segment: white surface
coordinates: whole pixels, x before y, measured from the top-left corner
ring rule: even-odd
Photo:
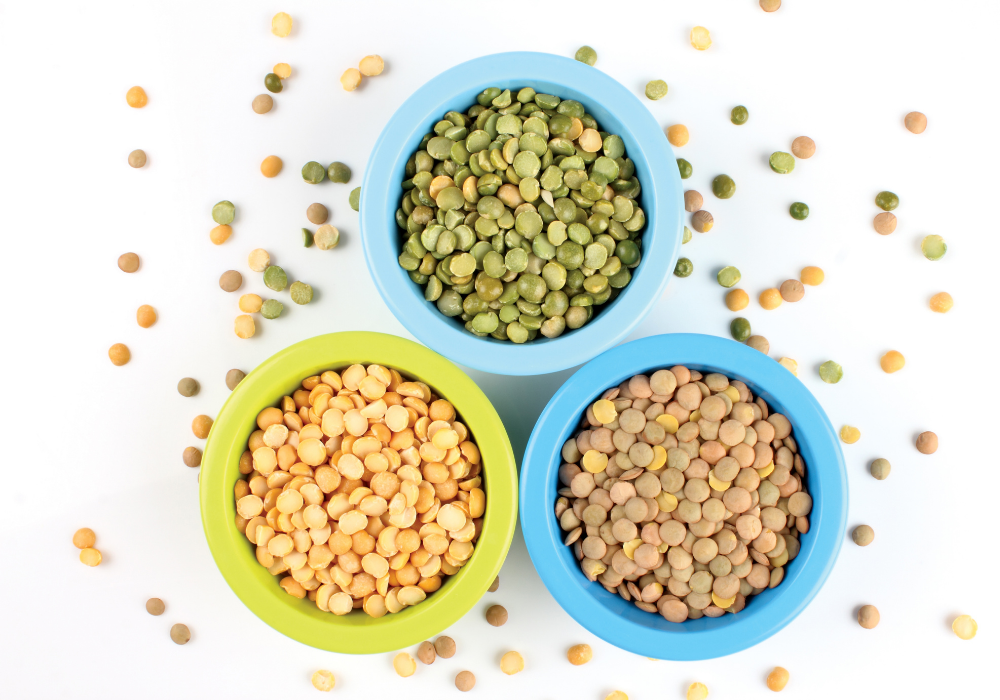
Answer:
[[[768,698],[763,678],[776,663],[791,670],[788,698],[984,697],[997,645],[995,522],[995,309],[997,149],[993,41],[1000,13],[995,3],[868,2],[858,5],[788,0],[778,13],[763,14],[754,0],[716,2],[582,3],[312,3],[284,0],[279,3],[0,3],[0,63],[7,68],[0,148],[0,215],[6,295],[3,420],[7,528],[0,595],[2,696],[13,698],[317,697],[308,680],[319,667],[336,673],[338,694],[458,697],[451,678],[464,667],[477,673],[479,697],[600,698],[619,688],[634,698],[681,698],[690,680],[706,682],[715,698]],[[744,315],[771,341],[772,356],[791,356],[834,423],[860,426],[861,442],[844,448],[850,480],[850,524],[871,523],[877,540],[865,550],[846,541],[834,573],[814,603],[785,630],[751,650],[719,660],[685,664],[647,661],[597,641],[558,608],[535,575],[519,534],[502,572],[501,588],[450,630],[460,652],[404,680],[393,675],[390,655],[356,658],[317,651],[283,637],[255,618],[228,590],[204,543],[196,496],[196,474],[179,460],[196,413],[215,414],[227,394],[223,376],[232,366],[248,370],[277,350],[318,333],[359,328],[407,335],[380,300],[366,272],[348,192],[361,181],[368,152],[393,110],[424,81],[460,61],[500,50],[540,50],[571,56],[584,41],[599,51],[598,67],[640,94],[647,79],[665,78],[670,95],[648,106],[663,125],[685,122],[693,136],[679,154],[691,161],[716,227],[683,247],[696,273],[674,283],[634,337],[678,330],[726,335],[730,318],[713,273],[734,263],[752,297],[814,263],[826,269],[827,282],[799,303],[765,313],[754,301]],[[289,308],[279,321],[260,321],[255,339],[239,341],[231,331],[238,295],[220,292],[216,279],[227,268],[244,272],[244,292],[266,290],[244,261],[257,246],[318,291],[312,306]],[[473,374],[501,412],[519,456],[543,403],[571,372],[536,378]],[[312,201],[327,203],[344,241],[334,253],[301,248],[299,232]],[[802,133],[817,140],[817,154],[786,177],[770,173],[765,159]],[[297,170],[311,159],[345,161],[355,170],[351,185],[305,186]],[[272,114],[257,116],[249,108],[271,66],[282,60],[294,66]],[[387,71],[352,95],[339,88],[339,73],[373,51],[386,58]],[[883,188],[900,194],[899,229],[887,238],[873,233],[874,195]],[[232,239],[220,248],[209,244],[210,207],[227,198],[239,208]],[[69,537],[81,525],[95,529],[105,561],[97,570],[81,566]],[[918,241],[926,233],[944,234],[951,249],[940,263],[921,258]],[[959,642],[948,626],[957,613],[971,613],[982,628],[973,642]],[[733,175],[739,190],[728,202],[712,198],[709,181],[720,171]],[[500,675],[498,657],[509,648],[523,652],[527,670],[514,678]],[[593,645],[596,659],[580,669],[565,662],[565,648],[583,640]],[[915,452],[912,437],[925,428],[938,432],[942,448],[931,458]],[[858,628],[854,609],[866,602],[879,606],[883,622],[874,632]],[[270,17],[281,9],[293,15],[297,27],[287,40],[270,35]],[[839,386],[821,384],[815,367],[832,357],[846,368]],[[686,36],[694,24],[709,26],[715,43],[707,53],[691,49]],[[926,299],[939,290],[951,291],[957,306],[947,317],[930,313]],[[882,375],[877,358],[892,347],[907,355],[905,371]],[[488,600],[505,604],[511,622],[496,630],[481,619]],[[926,112],[930,127],[919,137],[904,131],[901,117],[912,108]],[[129,344],[133,361],[123,369],[111,366],[105,352],[114,341]],[[286,169],[273,181],[259,176],[259,162],[270,153],[283,157]],[[145,302],[157,308],[160,321],[148,331],[136,327],[135,309]],[[150,104],[141,111],[126,107],[123,94],[134,84],[145,86]],[[119,273],[115,258],[131,249],[143,258],[137,275]],[[866,465],[880,455],[893,462],[888,481],[872,480]],[[185,648],[169,642],[169,626],[188,623],[194,636]],[[203,385],[197,398],[181,398],[174,386],[185,375]],[[813,210],[807,222],[792,221],[786,207],[800,199]],[[735,128],[727,116],[736,103],[749,107],[749,123]],[[168,611],[156,619],[142,609],[149,596],[162,597]],[[125,156],[136,147],[148,152],[145,169],[129,169]]]

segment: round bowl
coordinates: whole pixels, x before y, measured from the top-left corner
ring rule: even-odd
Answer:
[[[670,334],[650,337],[627,343],[599,356],[578,371],[556,393],[538,419],[527,446],[521,469],[521,527],[532,561],[549,591],[575,620],[605,641],[640,655],[669,660],[699,660],[725,656],[753,646],[779,631],[800,613],[816,595],[833,568],[845,533],[848,503],[846,470],[834,429],[817,401],[798,379],[771,358],[736,341],[696,334]],[[562,543],[564,535],[554,514],[561,446],[577,430],[583,411],[605,391],[631,376],[680,364],[704,372],[720,372],[746,383],[750,390],[790,420],[799,450],[805,462],[808,487],[813,500],[809,532],[802,536],[800,554],[788,564],[782,584],[751,598],[743,611],[713,619],[705,617],[678,624],[641,610],[585,578],[571,550]]]
[[[419,88],[396,112],[382,132],[369,159],[362,188],[360,224],[367,265],[383,299],[403,326],[423,343],[460,364],[488,372],[522,375],[554,372],[583,363],[623,340],[660,298],[674,268],[682,241],[683,193],[675,158],[662,130],[647,108],[629,90],[601,71],[577,61],[544,53],[514,52],[481,57],[449,69]],[[629,283],[614,301],[604,305],[586,325],[554,339],[540,338],[522,345],[471,335],[458,320],[443,316],[397,263],[403,238],[394,218],[403,194],[404,167],[424,137],[448,110],[466,110],[484,89],[493,86],[503,89],[526,87],[581,102],[602,127],[623,138],[628,156],[634,161],[641,188],[640,198],[647,222],[643,235],[642,258]]]
[[[212,428],[203,457],[200,488],[202,522],[213,558],[230,587],[251,611],[274,629],[306,645],[342,653],[377,653],[410,646],[440,633],[474,606],[498,574],[513,537],[517,514],[517,468],[504,426],[487,398],[469,377],[445,358],[411,341],[380,333],[346,332],[315,337],[278,352],[246,376],[226,401]],[[278,580],[255,560],[254,547],[235,526],[234,484],[241,476],[238,465],[260,410],[296,390],[302,379],[328,369],[341,369],[355,363],[376,363],[396,369],[407,376],[424,382],[453,403],[481,450],[487,503],[481,534],[470,561],[422,603],[377,619],[357,610],[343,617],[320,611],[310,600],[291,597],[279,587]]]

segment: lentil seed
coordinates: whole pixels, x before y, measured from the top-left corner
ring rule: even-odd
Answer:
[[[222,290],[230,293],[238,290],[242,285],[242,276],[238,271],[232,270],[228,270],[221,275],[219,281],[219,285]]]
[[[701,210],[694,213],[692,217],[692,226],[698,233],[708,233],[714,226],[714,219],[711,213],[705,210]]]
[[[875,216],[873,223],[875,231],[881,235],[889,235],[895,231],[897,224],[897,219],[895,215],[890,212],[882,212]]]
[[[456,652],[456,644],[452,638],[448,636],[440,636],[435,640],[434,645],[437,655],[443,658],[452,658]]]
[[[473,689],[476,683],[475,675],[471,671],[465,670],[458,673],[455,678],[455,685],[458,690],[462,692],[467,692]]]
[[[162,600],[158,598],[151,598],[146,601],[145,608],[150,615],[157,616],[161,615],[165,610],[165,606]]]
[[[235,389],[237,385],[241,382],[246,375],[242,370],[236,369],[231,369],[226,373],[225,381],[227,388],[231,391]]]
[[[860,525],[852,531],[852,539],[856,545],[864,547],[872,543],[874,539],[874,531],[869,525]]]
[[[891,468],[889,461],[883,458],[878,458],[873,460],[870,466],[870,472],[873,477],[878,480],[883,480],[887,478],[890,472]]]
[[[329,211],[325,205],[318,203],[313,203],[307,208],[306,215],[311,224],[320,225],[325,224],[329,217]]]
[[[861,607],[858,612],[858,622],[861,627],[865,629],[874,629],[878,624],[880,620],[879,612],[875,606],[869,604]]]
[[[932,454],[936,452],[938,448],[938,438],[936,434],[930,431],[926,431],[919,434],[916,440],[916,449],[923,454]]]
[[[506,609],[502,605],[496,604],[489,607],[486,611],[486,620],[491,626],[500,627],[506,623],[508,619],[508,614]]]
[[[73,544],[79,549],[84,549],[93,547],[96,542],[96,535],[92,529],[88,528],[79,528],[74,534],[72,540]]]
[[[130,352],[127,346],[121,343],[116,343],[110,347],[108,352],[111,362],[116,366],[122,366],[126,364],[130,361]]]
[[[804,136],[800,136],[793,140],[791,148],[793,154],[796,158],[807,159],[814,155],[816,148],[815,143],[811,138]]]
[[[189,446],[182,452],[182,460],[186,467],[195,468],[201,466],[202,454],[201,450],[193,446]]]
[[[140,265],[140,260],[138,255],[130,252],[120,255],[117,263],[120,270],[127,273],[133,273],[137,271]]]
[[[140,149],[136,149],[128,154],[128,163],[131,167],[136,169],[144,167],[147,161],[146,153]]]
[[[800,281],[792,279],[784,281],[779,288],[780,295],[784,301],[793,303],[802,299],[804,295],[804,286]]]
[[[701,208],[704,200],[702,195],[698,192],[694,190],[688,190],[684,192],[685,211],[693,213],[699,211]]]
[[[769,353],[769,342],[764,336],[756,335],[751,335],[746,341],[746,345],[766,355]]]
[[[908,113],[904,118],[904,125],[907,130],[915,134],[921,134],[926,129],[927,123],[926,116],[920,112],[914,111]]]
[[[252,102],[252,110],[258,114],[264,114],[270,112],[273,107],[273,99],[270,95],[266,94],[260,94],[255,97]]]
[[[175,644],[182,645],[186,644],[191,638],[191,634],[189,629],[186,625],[179,623],[172,625],[170,632],[170,638]]]
[[[496,592],[499,588],[500,583],[499,574],[491,584],[487,591],[487,592],[492,593]]]

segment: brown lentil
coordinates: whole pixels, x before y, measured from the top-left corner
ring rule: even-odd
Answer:
[[[689,190],[684,193],[685,211],[693,213],[699,211],[703,204],[703,196],[698,192],[694,190]]]
[[[714,225],[714,218],[708,211],[700,210],[694,213],[692,217],[692,226],[698,233],[706,233],[712,229]]]
[[[205,439],[207,438],[213,423],[213,419],[206,415],[202,414],[195,417],[192,422],[192,431],[195,436],[200,439]]]
[[[319,203],[313,203],[307,208],[306,215],[308,220],[315,225],[321,225],[326,223],[329,217],[329,213],[327,207]]]
[[[436,653],[434,645],[429,641],[424,641],[418,646],[417,657],[423,664],[428,665],[433,664],[436,658]]]
[[[923,454],[932,454],[936,452],[938,448],[938,438],[936,434],[930,431],[927,431],[920,433],[916,439],[916,449]]]
[[[887,235],[891,234],[895,231],[897,224],[897,219],[895,215],[890,212],[881,212],[875,216],[873,223],[875,231],[881,235]]]
[[[907,130],[915,134],[921,134],[926,129],[927,123],[926,116],[920,112],[914,111],[907,114],[904,118],[904,125]]]
[[[148,328],[155,324],[157,317],[155,309],[149,305],[142,305],[137,310],[136,316],[138,325],[143,328]]]
[[[874,531],[869,525],[860,525],[852,531],[852,538],[855,544],[863,547],[872,543],[874,539]]]
[[[470,671],[465,670],[458,673],[455,679],[455,686],[459,691],[466,692],[472,689],[476,683],[475,675]]]
[[[791,148],[792,153],[796,158],[807,159],[814,155],[816,148],[815,143],[811,138],[804,136],[800,136],[793,140]]]
[[[452,658],[456,652],[456,643],[450,636],[440,636],[435,640],[434,645],[435,650],[438,656],[442,658]]]
[[[170,632],[170,637],[172,641],[179,645],[184,645],[190,640],[191,636],[189,628],[183,624],[179,623],[172,626]]]
[[[219,285],[222,290],[228,292],[233,292],[238,290],[242,285],[242,276],[238,271],[232,270],[228,270],[221,275],[219,281]]]
[[[128,164],[133,168],[141,168],[145,166],[147,159],[145,152],[140,149],[135,149],[128,155]]]
[[[136,272],[139,268],[140,264],[140,260],[138,255],[130,252],[121,255],[118,259],[118,266],[123,272],[130,273]]]
[[[201,450],[193,446],[189,446],[183,451],[182,458],[184,464],[189,467],[194,468],[201,466],[202,454]]]
[[[150,615],[157,616],[161,615],[165,610],[165,606],[162,600],[158,598],[151,598],[146,601],[145,608]]]
[[[804,295],[804,285],[798,280],[790,279],[784,281],[779,288],[779,292],[783,300],[789,302],[793,303],[802,299]]]
[[[503,626],[508,621],[508,612],[502,605],[496,604],[491,606],[487,609],[485,614],[487,622],[492,626],[497,627]]]
[[[121,343],[116,343],[110,347],[108,352],[111,362],[116,366],[122,366],[126,364],[130,361],[130,352],[127,346]]]
[[[246,375],[242,370],[236,369],[232,369],[227,372],[225,379],[225,382],[230,391],[234,390],[236,387],[243,379]]]
[[[756,335],[751,335],[746,341],[746,345],[761,352],[766,355],[769,353],[769,341],[764,336]]]
[[[260,94],[253,99],[252,106],[253,111],[258,114],[264,114],[269,112],[273,107],[273,98],[267,94]]]
[[[490,586],[487,592],[491,593],[495,592],[499,589],[500,581],[499,576],[496,577]]]
[[[879,612],[875,606],[869,604],[861,607],[858,612],[858,624],[865,629],[874,629],[878,624],[880,620]]]

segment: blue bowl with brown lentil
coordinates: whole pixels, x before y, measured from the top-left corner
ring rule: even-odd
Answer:
[[[774,635],[799,615],[817,594],[833,568],[846,530],[848,501],[846,468],[834,429],[816,399],[795,376],[768,356],[732,340],[697,334],[667,334],[633,341],[607,351],[581,368],[554,395],[536,423],[520,466],[520,523],[531,559],[548,590],[574,619],[597,636],[621,648],[648,657],[681,661],[715,658],[742,651]],[[688,419],[671,419],[690,392],[682,391],[702,380],[712,385],[711,391],[698,387],[703,398],[731,388],[741,395],[728,407],[733,417],[763,403],[767,408],[761,415],[754,409],[754,440],[747,440],[751,429],[723,422],[716,443],[702,442],[700,456],[710,463],[667,449],[653,465],[658,445],[677,446]],[[623,449],[618,429],[636,430],[625,423],[641,417],[641,409],[655,428],[632,440],[627,453],[635,462],[605,458],[595,466],[580,458],[580,449],[602,448],[596,432],[602,420],[613,418],[615,448]],[[722,471],[722,459],[708,456],[708,446],[721,452],[720,443],[744,448],[753,441],[749,456],[760,459],[763,469],[748,460],[731,484],[712,480],[715,471]],[[711,529],[695,534],[696,522],[670,492],[699,503],[699,521],[709,520],[709,501],[717,500]],[[573,543],[573,532],[580,524],[588,531]],[[700,482],[703,493],[696,497],[690,487],[695,480]],[[594,405],[601,398],[626,401],[618,404]],[[588,430],[587,445],[579,449],[581,429]],[[639,570],[641,545],[646,549],[645,569]],[[700,557],[699,545],[710,545],[708,556]],[[640,521],[642,545],[635,525],[625,521]],[[641,393],[651,397],[638,404],[634,398]],[[720,585],[740,585],[725,594]],[[775,535],[780,535],[783,552],[778,553]],[[684,461],[675,474],[674,456]],[[710,411],[706,397],[698,410]],[[748,501],[737,507],[734,494]],[[724,434],[734,426],[741,435]],[[708,588],[697,590],[696,577]],[[634,517],[633,505],[644,512]],[[744,524],[757,529],[745,534]],[[740,481],[752,476],[752,486]],[[759,544],[769,537],[768,548]]]
[[[683,194],[674,156],[659,125],[639,99],[617,81],[584,63],[549,54],[518,52],[486,56],[449,69],[420,88],[398,109],[383,131],[369,159],[360,201],[360,225],[367,264],[381,296],[402,324],[421,342],[461,364],[485,371],[519,375],[548,373],[579,365],[624,339],[660,299],[677,259],[682,241]],[[439,151],[444,159],[442,117],[490,108],[494,100],[515,100],[525,87],[524,99],[542,100],[533,113],[563,120],[574,114],[575,141],[550,135],[545,125],[535,125],[552,140],[533,145],[530,118],[510,127],[516,131],[526,126],[519,141],[543,154],[498,149],[484,152],[514,160],[504,172],[505,163],[479,161],[480,153],[459,148],[459,159],[477,159],[471,169],[482,185],[465,200],[474,206],[465,207],[458,181],[447,182],[442,188],[413,176],[448,175],[442,160],[435,173],[414,166],[417,150]],[[585,182],[564,187],[546,183],[536,188],[533,178],[542,179],[555,158],[568,166]],[[538,235],[539,224],[550,225],[558,203],[569,211],[553,245],[549,234]],[[423,260],[434,266],[448,265],[448,274],[424,274],[418,266]],[[503,113],[487,127],[502,132],[492,145],[500,146],[505,126]],[[577,146],[574,154],[553,156],[553,141],[556,149]],[[440,217],[435,221],[423,217],[440,203]],[[488,177],[487,168],[495,166],[504,176]],[[472,180],[465,171],[450,173],[460,180]],[[597,197],[594,180],[606,194]]]

